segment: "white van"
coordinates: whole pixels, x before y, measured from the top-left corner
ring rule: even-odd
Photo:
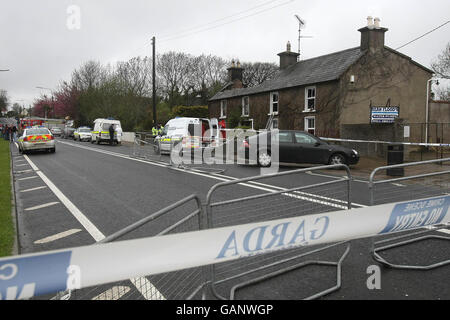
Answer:
[[[99,144],[102,142],[110,142],[110,137],[109,128],[112,124],[115,130],[114,137],[114,142],[121,145],[122,131],[121,126],[121,122],[118,120],[105,119],[101,118],[95,120],[91,138],[91,143],[95,143]]]
[[[171,148],[180,143],[182,144],[182,148],[189,148],[193,149],[208,145],[211,143],[214,138],[210,119],[181,117],[168,121],[164,127],[162,134],[155,139],[155,141],[158,145],[161,153],[170,153]]]

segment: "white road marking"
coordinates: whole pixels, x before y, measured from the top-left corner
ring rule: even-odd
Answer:
[[[34,244],[43,244],[55,241],[69,236],[79,232],[83,230],[80,229],[73,229],[53,235],[36,241],[35,240]]]
[[[26,211],[32,211],[48,207],[58,204],[60,203],[58,202],[48,202],[50,203],[43,204],[36,206],[24,209]]]
[[[16,171],[13,173],[18,174],[29,173],[35,171],[31,169],[28,170]]]
[[[22,193],[30,192],[33,191],[40,190],[48,187],[46,186],[39,186],[41,187],[37,187],[33,188],[20,191]]]
[[[305,172],[310,175],[323,177],[335,179],[341,180],[345,180],[346,178],[346,176],[337,177],[337,176],[322,174],[317,173],[309,171],[308,172]],[[357,182],[364,183],[368,184],[369,182],[364,180],[356,179],[352,179],[352,181]]]
[[[24,166],[28,166],[28,164],[17,164],[16,167]]]
[[[392,185],[400,187],[405,187],[407,186],[397,183],[391,183]]]
[[[44,182],[48,186],[61,202],[69,211],[80,223],[93,238],[97,242],[104,239],[105,235],[78,209],[53,183],[52,181],[47,178],[45,174],[41,172],[35,164],[30,160],[28,156],[24,155],[24,157],[30,165]],[[145,278],[135,278],[138,279],[142,279],[141,282],[143,282],[148,286],[147,291],[152,290],[150,291],[158,292],[160,296],[164,300],[164,296]],[[142,288],[137,287],[137,290],[141,292]]]
[[[119,299],[130,291],[130,287],[126,286],[115,286],[98,295],[91,299],[94,300],[119,300]]]
[[[39,176],[30,176],[32,177],[28,177],[17,179],[20,181],[26,180],[33,179],[37,178]]]

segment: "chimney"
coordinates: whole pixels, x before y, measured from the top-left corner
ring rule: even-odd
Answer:
[[[243,75],[243,70],[244,70],[241,66],[239,61],[237,61],[237,66],[233,58],[232,62],[231,67],[227,69],[228,71],[228,77],[230,82],[232,82],[232,88],[234,89],[239,88],[243,88],[243,81],[242,83]]]
[[[376,17],[374,20],[370,15],[367,19],[368,23],[367,26],[358,30],[361,32],[361,51],[369,50],[372,54],[377,51],[381,51],[384,49],[385,39],[385,32],[389,30],[386,28],[380,27],[380,18]]]
[[[298,53],[292,52],[291,51],[291,45],[289,41],[288,40],[286,51],[278,54],[278,55],[280,58],[280,69],[282,70],[287,68],[288,67],[297,63],[297,59],[299,55]]]

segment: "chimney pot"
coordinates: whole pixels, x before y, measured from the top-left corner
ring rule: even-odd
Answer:
[[[368,16],[367,19],[367,27],[372,28],[373,28],[374,24],[372,16]]]
[[[375,29],[376,27],[377,29],[380,28],[380,18],[376,17],[374,20]]]

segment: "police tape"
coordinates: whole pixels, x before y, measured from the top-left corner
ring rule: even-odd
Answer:
[[[35,296],[111,283],[137,277],[153,275],[229,261],[280,250],[369,237],[440,224],[450,223],[450,195],[432,198],[340,211],[213,229],[96,245],[4,258],[0,259],[0,299],[26,299]]]
[[[384,144],[403,145],[419,146],[438,147],[450,147],[450,144],[430,143],[424,143],[404,142],[399,142],[379,141],[359,140],[341,139],[320,137],[321,140],[328,141],[345,142],[366,143]]]

